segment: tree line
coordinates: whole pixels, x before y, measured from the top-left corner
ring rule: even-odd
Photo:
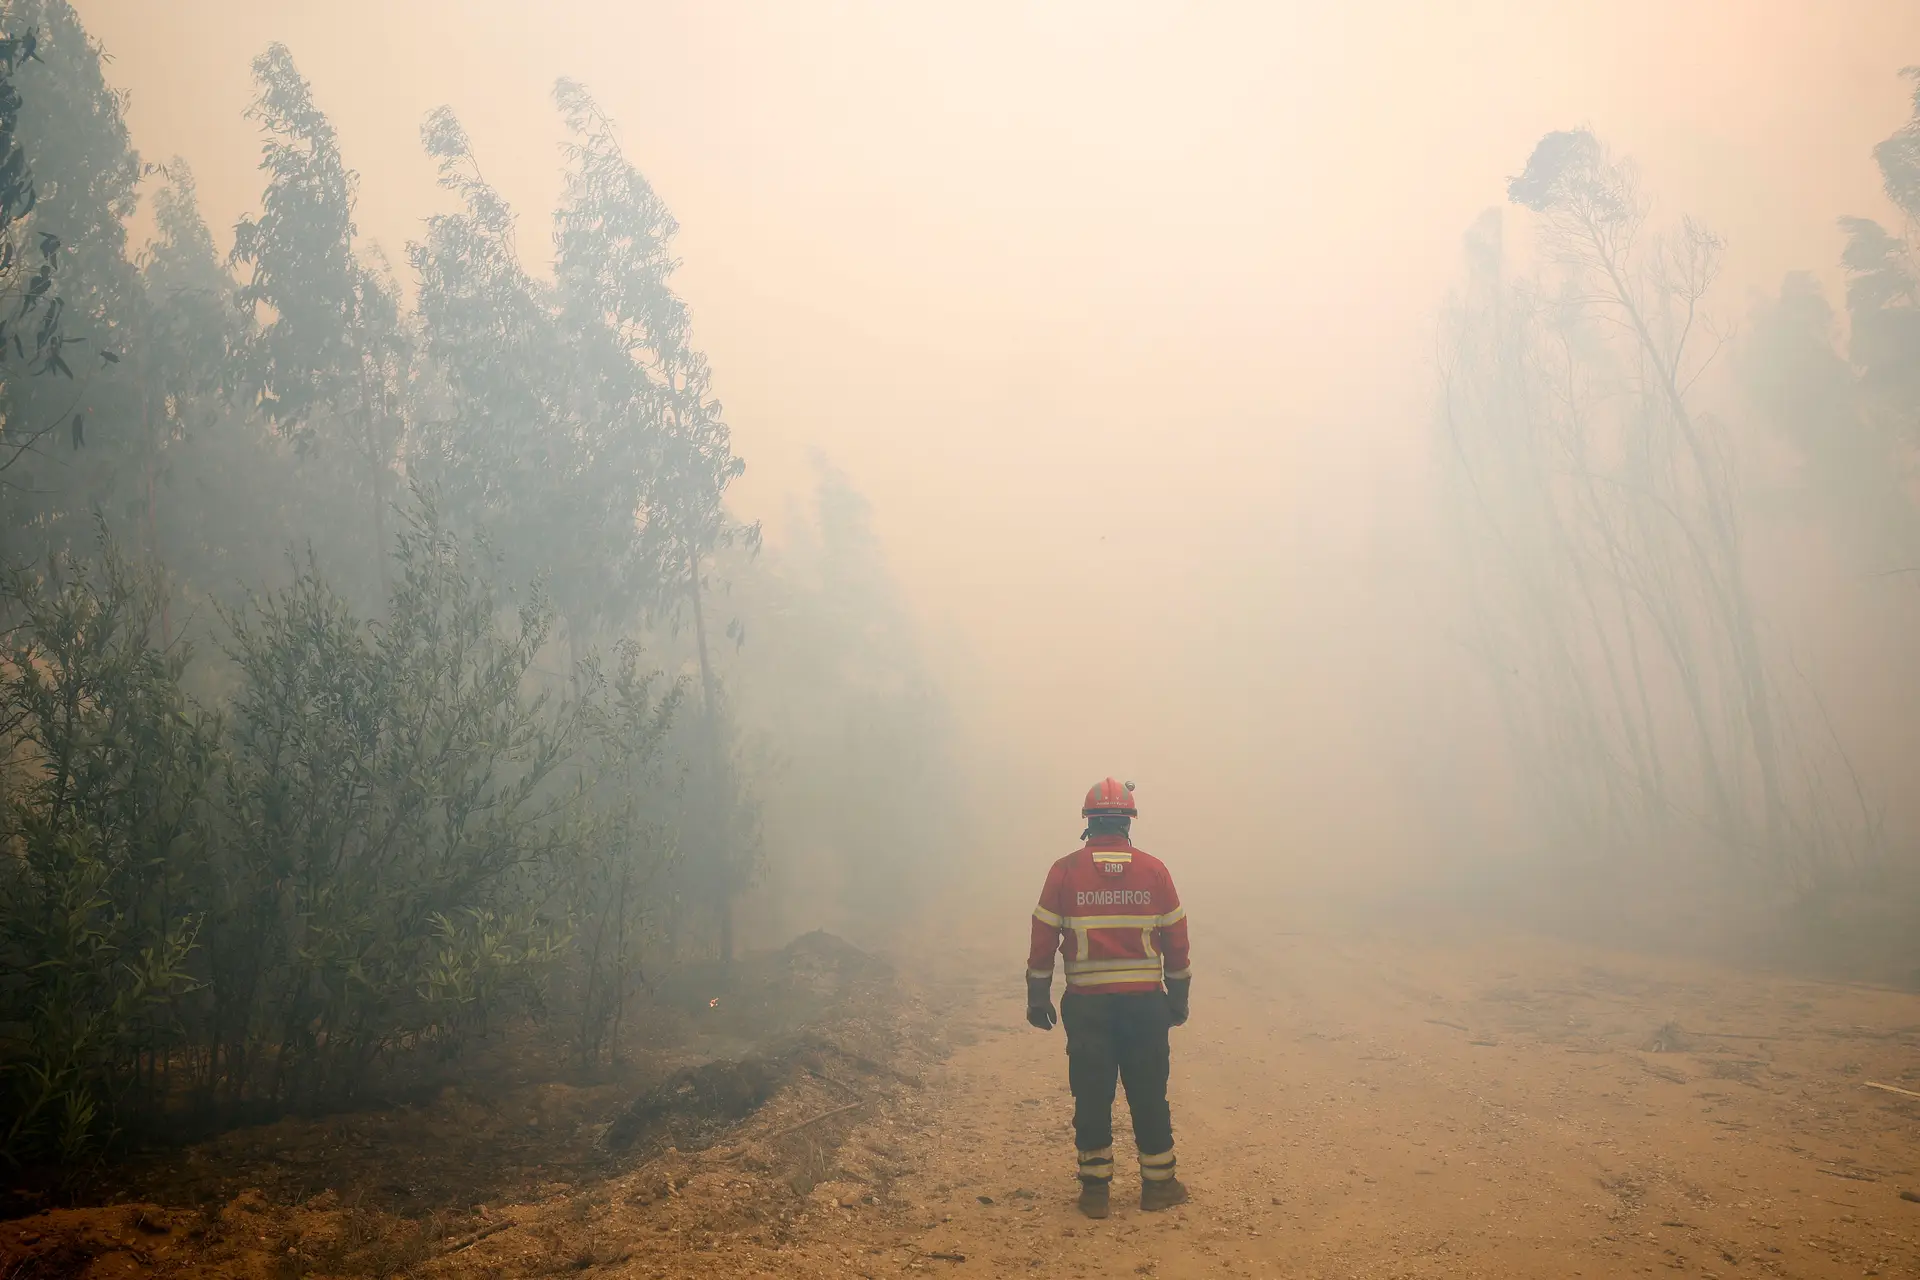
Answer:
[[[1754,523],[1771,519],[1763,493],[1791,488],[1805,522],[1796,538],[1840,549],[1828,570],[1872,580],[1876,568],[1920,563],[1920,508],[1913,467],[1920,426],[1920,71],[1914,70],[1913,117],[1872,152],[1903,228],[1843,217],[1844,325],[1810,273],[1791,274],[1740,334],[1717,322],[1714,291],[1725,245],[1694,219],[1659,226],[1633,165],[1587,129],[1546,134],[1507,189],[1536,251],[1526,265],[1504,243],[1509,221],[1493,209],[1466,236],[1466,277],[1444,315],[1437,441],[1467,594],[1468,636],[1511,750],[1530,841],[1558,863],[1750,884],[1789,898],[1881,883],[1903,853],[1887,831],[1884,802],[1821,691],[1755,593],[1770,568]]]
[[[585,87],[562,80],[552,98],[568,136],[547,276],[526,266],[516,219],[450,108],[424,120],[421,146],[455,208],[429,220],[398,268],[362,239],[354,219],[360,180],[289,50],[275,44],[252,63],[263,193],[220,254],[184,163],[148,164],[134,150],[100,50],[65,0],[11,0],[0,40],[0,598],[0,1061],[8,1158],[78,1166],[121,1137],[185,1120],[206,1126],[351,1099],[395,1065],[452,1061],[489,1030],[526,1018],[587,1066],[617,1055],[651,966],[734,954],[733,908],[766,862],[762,806],[782,792],[764,727],[784,714],[735,702],[722,664],[745,639],[735,602],[777,599],[793,620],[888,608],[884,574],[857,537],[838,546],[864,594],[849,604],[821,565],[759,556],[759,529],[731,518],[724,499],[743,468],[673,275],[676,222]],[[808,716],[898,738],[903,749],[851,765],[859,789],[937,768],[929,706],[908,697],[837,699],[856,684],[797,635],[786,663],[809,682]],[[910,640],[857,655],[872,670],[914,671]],[[866,837],[826,816],[817,836],[852,849]],[[154,236],[136,249],[129,229],[144,199]]]

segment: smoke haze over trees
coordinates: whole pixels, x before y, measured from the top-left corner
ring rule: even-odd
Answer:
[[[583,1071],[614,1060],[658,979],[829,924],[857,941],[973,910],[1019,926],[1042,863],[1073,844],[1076,796],[1110,770],[1140,777],[1143,846],[1170,855],[1195,906],[1358,886],[1600,932],[1628,920],[1667,945],[1730,930],[1799,961],[1884,979],[1915,968],[1920,680],[1920,477],[1920,108],[1854,136],[1827,114],[1766,144],[1823,162],[1792,209],[1750,199],[1712,225],[1685,210],[1734,170],[1708,120],[1770,121],[1694,37],[1634,51],[1698,91],[1582,115],[1602,71],[1518,110],[1498,69],[1549,79],[1514,49],[1566,35],[1554,5],[1473,20],[1396,10],[1387,52],[1345,81],[1302,60],[1383,7],[1242,15],[1255,33],[1116,6],[1112,26],[1002,5],[975,26],[905,7],[861,10],[884,57],[790,11],[751,34],[684,12],[649,65],[627,12],[559,6],[523,46],[596,68],[580,82],[543,70],[537,112],[509,79],[409,111],[403,159],[375,147],[355,74],[412,93],[406,62],[467,49],[408,9],[385,39],[348,50],[208,20],[204,49],[104,50],[65,0],[0,4],[0,623],[0,800],[0,1122],[20,1160],[85,1161],[121,1136],[337,1104],[418,1063],[461,1063],[506,1026],[533,1026]],[[175,86],[222,57],[248,88],[188,162],[139,153],[120,72]],[[1875,218],[1826,193],[1849,158],[1872,167],[1889,203]],[[768,419],[795,433],[785,507],[749,490],[780,443]],[[1835,249],[1780,279],[1811,218]],[[1792,63],[1801,41],[1774,4],[1768,57]],[[152,11],[100,3],[101,16],[137,31]],[[1671,113],[1684,143],[1640,162]]]
[[[182,1120],[202,1125],[349,1100],[396,1061],[456,1058],[492,1028],[533,1016],[584,1065],[615,1056],[650,971],[734,955],[734,909],[786,846],[762,833],[760,797],[786,794],[770,759],[804,757],[861,791],[918,773],[915,752],[819,750],[810,734],[938,732],[913,646],[857,528],[857,497],[825,480],[821,554],[800,579],[758,556],[758,530],[729,518],[723,497],[742,467],[673,276],[675,222],[584,87],[561,81],[553,97],[570,139],[545,276],[523,258],[540,243],[492,186],[455,114],[433,111],[420,140],[457,207],[428,221],[399,273],[361,238],[355,216],[363,181],[287,47],[274,44],[252,62],[263,196],[218,254],[185,163],[149,164],[133,150],[102,52],[62,0],[7,4],[0,58],[0,206],[8,287],[4,405],[4,863],[0,868],[5,1146],[13,1160],[83,1161],[111,1137]],[[855,833],[807,848],[809,866],[847,869],[809,921],[868,911],[867,870],[884,861],[897,898],[931,851],[898,833],[884,850]],[[803,666],[877,626],[856,666],[736,683],[764,646]],[[140,199],[149,200],[152,240],[136,246],[129,229]],[[776,906],[756,909],[773,931],[799,923]],[[848,715],[833,692],[859,686],[862,702]]]
[[[1785,555],[1815,555],[1820,574],[1863,586],[1872,627],[1909,632],[1916,507],[1914,358],[1920,283],[1913,234],[1920,212],[1913,157],[1920,120],[1920,91],[1912,120],[1872,151],[1904,228],[1843,216],[1846,326],[1809,273],[1795,272],[1756,307],[1746,333],[1730,329],[1715,290],[1725,242],[1688,216],[1658,228],[1633,166],[1586,129],[1546,134],[1508,187],[1509,201],[1529,212],[1533,266],[1516,266],[1502,209],[1490,209],[1466,235],[1466,279],[1443,319],[1437,442],[1448,516],[1461,555],[1465,637],[1505,735],[1521,815],[1517,847],[1588,886],[1657,897],[1789,901],[1818,946],[1910,964],[1916,883],[1910,833],[1889,833],[1886,811],[1904,790],[1902,765],[1842,731],[1822,686],[1835,678],[1909,690],[1918,672],[1897,645],[1890,664],[1860,672],[1808,666],[1801,651],[1826,637],[1782,630],[1764,598],[1793,586]]]

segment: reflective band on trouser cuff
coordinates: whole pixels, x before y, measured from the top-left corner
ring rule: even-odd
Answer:
[[[1157,1155],[1141,1155],[1139,1159],[1142,1179],[1146,1181],[1160,1181],[1172,1179],[1175,1175],[1175,1154],[1171,1148],[1165,1152]]]
[[[1046,970],[1030,969],[1027,972],[1027,977],[1031,980],[1046,980],[1050,981],[1053,975],[1051,969]]]
[[[1083,1179],[1106,1181],[1111,1180],[1113,1169],[1113,1158],[1111,1146],[1097,1151],[1078,1151],[1078,1174]]]

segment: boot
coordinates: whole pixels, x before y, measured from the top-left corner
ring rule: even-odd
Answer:
[[[1109,1216],[1110,1200],[1109,1180],[1082,1178],[1077,1207],[1083,1215],[1091,1219],[1104,1219]]]
[[[1174,1177],[1161,1180],[1143,1182],[1140,1205],[1142,1212],[1153,1212],[1167,1209],[1186,1202],[1189,1198],[1188,1188]]]

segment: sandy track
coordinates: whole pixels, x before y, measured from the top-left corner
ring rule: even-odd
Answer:
[[[1077,1217],[1063,1039],[1023,1025],[1018,978],[988,956],[926,946],[949,970],[916,975],[917,996],[898,1009],[899,1081],[891,1087],[807,1079],[722,1143],[490,1209],[423,1256],[395,1257],[396,1267],[427,1276],[982,1276],[1611,1277],[1671,1271],[1708,1276],[1920,1276],[1920,1198],[1920,1131],[1920,1100],[1866,1087],[1869,1080],[1920,1093],[1920,995],[1796,981],[1524,939],[1414,942],[1392,935],[1289,935],[1256,953],[1219,932],[1201,938],[1192,1023],[1175,1032],[1174,1113],[1181,1167],[1195,1200],[1166,1214],[1142,1215],[1123,1122],[1115,1217],[1097,1224]],[[66,1232],[93,1262],[63,1273],[49,1254],[20,1275],[320,1277],[291,1211],[252,1192],[205,1219],[226,1243],[213,1250],[183,1228],[150,1227],[139,1206],[58,1213],[5,1225],[0,1245]],[[769,1184],[791,1160],[800,1137],[820,1161],[802,1184]]]
[[[1210,945],[1199,970],[1191,1025],[1176,1032],[1174,1094],[1178,1149],[1195,1202],[1162,1216],[1138,1213],[1132,1176],[1116,1183],[1116,1217],[1090,1224],[1071,1213],[1071,1143],[1060,1036],[1000,1026],[1018,1017],[1017,996],[979,991],[980,1041],[955,1053],[936,1110],[909,1161],[923,1170],[896,1188],[940,1221],[911,1242],[924,1255],[961,1255],[965,1262],[920,1261],[958,1276],[1034,1273],[1098,1276],[1615,1276],[1670,1269],[1698,1275],[1920,1276],[1920,1206],[1899,1194],[1920,1191],[1920,1102],[1863,1087],[1871,1079],[1920,1091],[1920,996],[1781,980],[1527,941],[1458,946],[1292,936],[1261,956]]]

